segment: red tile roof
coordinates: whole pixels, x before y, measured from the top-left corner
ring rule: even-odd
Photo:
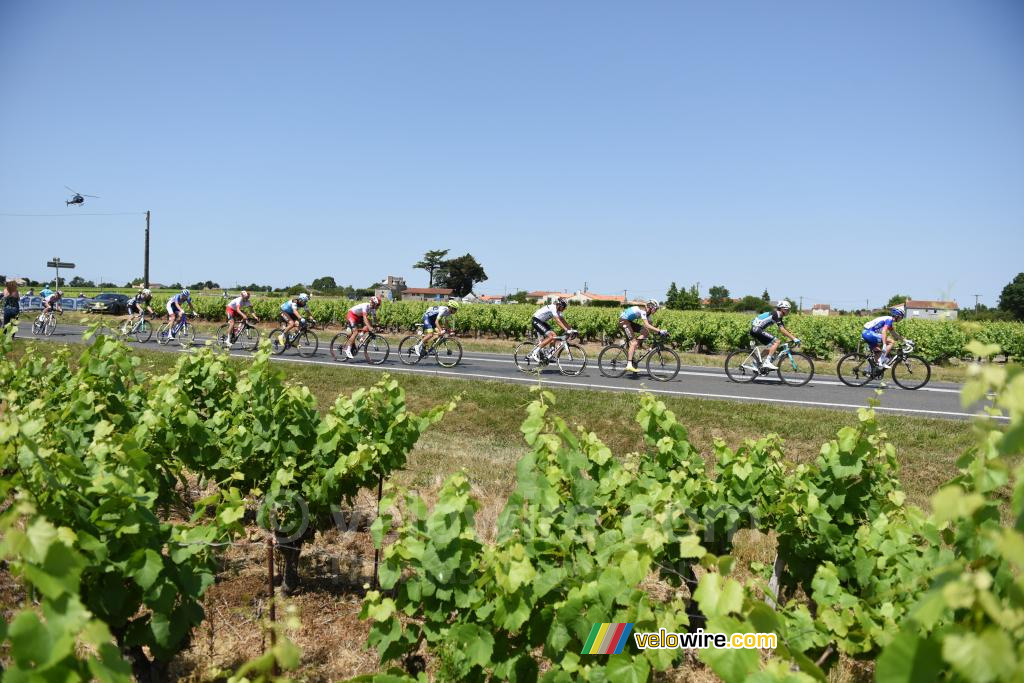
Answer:
[[[905,304],[907,309],[935,309],[958,310],[958,303],[954,301],[919,300],[907,300]]]
[[[403,294],[440,295],[451,295],[454,290],[446,288],[407,288],[401,291]]]

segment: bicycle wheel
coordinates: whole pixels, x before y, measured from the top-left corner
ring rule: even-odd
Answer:
[[[446,368],[451,368],[456,366],[461,360],[463,353],[462,345],[457,339],[444,339],[435,345],[434,354],[439,365]]]
[[[148,320],[142,319],[134,328],[134,336],[139,343],[147,343],[151,338],[153,333],[153,329],[151,324]]]
[[[288,340],[283,333],[283,328],[273,330],[270,334],[271,348],[274,355],[281,355],[289,346]]]
[[[931,369],[929,363],[922,357],[915,355],[907,355],[902,358],[899,363],[892,366],[891,370],[893,379],[897,385],[908,390],[917,390],[929,382]]]
[[[189,348],[194,343],[196,332],[194,326],[185,320],[180,328],[176,336],[176,340],[182,348]]]
[[[533,351],[536,347],[535,343],[531,341],[523,341],[518,344],[514,351],[514,360],[517,367],[520,371],[527,373],[532,373],[539,372],[541,364],[530,357]]]
[[[375,365],[379,365],[385,362],[389,355],[390,351],[390,345],[385,337],[374,334],[365,343],[363,349],[364,357],[367,363]]]
[[[338,362],[345,362],[348,360],[344,353],[346,347],[348,342],[349,333],[344,331],[338,333],[332,338],[329,349],[332,359]]]
[[[41,336],[45,328],[45,323],[38,319],[33,322],[32,329],[32,333],[35,335],[39,335]]]
[[[301,357],[308,358],[314,356],[318,348],[318,338],[316,334],[309,330],[302,330],[293,341],[293,345]]]
[[[668,348],[655,348],[648,354],[646,362],[646,368],[650,377],[655,380],[665,382],[670,381],[676,377],[680,370],[680,360],[677,353],[673,350]]]
[[[169,327],[167,323],[163,322],[158,328],[157,333],[157,343],[162,345],[168,343],[168,331]]]
[[[564,345],[560,348],[556,357],[556,363],[561,374],[568,376],[578,376],[583,372],[587,364],[587,355],[585,351],[580,345],[569,343]]]
[[[254,351],[258,348],[260,339],[260,333],[259,329],[250,326],[246,326],[236,343],[241,343],[243,350]]]
[[[56,326],[56,320],[55,316],[51,315],[46,319],[45,324],[44,334],[47,336],[51,336]]]
[[[739,383],[745,383],[750,382],[760,375],[756,365],[756,356],[754,352],[746,349],[733,350],[727,357],[725,363],[725,371],[730,380]]]
[[[229,348],[233,346],[230,336],[231,330],[231,323],[225,323],[219,327],[216,339],[217,343],[222,347]]]
[[[624,345],[611,345],[603,348],[598,357],[598,362],[599,372],[604,376],[611,378],[616,378],[620,377],[624,374],[627,363],[627,352]]]
[[[837,373],[841,381],[846,385],[856,387],[863,386],[872,379],[872,368],[867,355],[860,353],[851,353],[842,357],[837,366]]]
[[[414,349],[421,337],[414,334],[406,336],[402,339],[398,347],[399,359],[403,364],[414,365],[420,361],[421,357]]]
[[[802,386],[806,384],[814,377],[814,365],[812,359],[803,353],[791,352],[785,356],[780,357],[776,362],[778,366],[777,374],[782,382],[790,386]]]

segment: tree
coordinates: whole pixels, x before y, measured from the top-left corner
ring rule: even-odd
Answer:
[[[528,292],[524,290],[520,290],[512,294],[507,297],[506,301],[510,302],[521,303],[523,304],[528,303],[528,297],[527,299]]]
[[[719,285],[709,288],[709,306],[712,308],[721,308],[728,302],[730,295],[729,291],[726,287]]]
[[[742,312],[746,312],[750,311],[759,312],[770,309],[770,304],[766,302],[763,298],[751,295],[747,295],[733,305],[733,310]]]
[[[75,276],[69,281],[68,286],[75,288],[82,288],[80,287],[92,288],[96,285],[91,281],[86,280],[80,276]]]
[[[435,280],[435,274],[444,264],[444,258],[450,250],[431,250],[427,252],[422,260],[414,264],[413,268],[427,270],[429,275],[428,287],[433,287]]]
[[[453,296],[461,297],[470,293],[476,283],[484,281],[488,279],[484,270],[472,255],[468,253],[462,256],[441,262],[436,283],[442,287],[453,289]]]
[[[672,308],[673,302],[677,300],[679,295],[679,291],[677,285],[673,280],[666,294],[665,302],[667,307]]]
[[[674,296],[672,288],[677,287],[673,281],[666,299],[665,303],[668,308],[678,310],[695,310],[700,308],[700,299],[698,290],[696,285],[692,285],[689,289],[676,289]]]
[[[1004,287],[1000,295],[999,304],[999,309],[1011,313],[1018,320],[1024,320],[1024,272],[1017,275],[1013,280]]]
[[[218,283],[208,280],[206,281],[200,281],[193,284],[189,286],[189,289],[201,290],[206,289],[220,289],[220,285]]]
[[[888,301],[886,305],[888,307],[902,305],[908,300],[912,298],[908,295],[898,294],[894,294]]]
[[[770,302],[771,298],[767,289],[765,289],[762,294],[760,299],[764,302]]]
[[[334,290],[339,288],[334,278],[330,276],[324,276],[313,280],[311,286],[313,290]]]

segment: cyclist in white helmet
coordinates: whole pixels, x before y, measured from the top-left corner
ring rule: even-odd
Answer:
[[[429,346],[431,342],[438,334],[449,333],[451,329],[445,327],[444,320],[457,313],[460,306],[459,301],[454,300],[442,305],[429,307],[423,315],[422,322],[424,335],[420,342],[414,347],[414,352],[420,356]]]
[[[184,305],[187,304],[192,314],[195,315],[195,311],[189,290],[186,288],[169,299],[166,306],[168,317],[168,339],[173,341],[174,337],[171,332],[174,328],[175,321],[179,316],[184,315]]]
[[[766,354],[761,361],[761,366],[766,369],[773,370],[778,369],[771,359],[781,341],[765,330],[773,325],[777,325],[779,331],[795,343],[801,341],[788,331],[783,324],[783,319],[792,307],[788,300],[780,300],[776,305],[776,310],[760,314],[753,319],[751,323],[750,336],[758,342],[767,346]]]
[[[563,311],[568,307],[568,300],[560,296],[554,303],[543,306],[534,313],[531,320],[531,326],[538,338],[539,342],[530,356],[531,360],[538,362],[543,349],[555,343],[556,333],[549,324],[552,319],[567,333],[573,331],[563,317]]]
[[[144,309],[151,315],[155,314],[151,305],[152,301],[152,294],[150,288],[140,288],[138,292],[131,298],[127,302],[127,319],[135,315],[141,314]]]
[[[298,328],[300,321],[308,315],[308,309],[309,295],[305,293],[301,293],[296,296],[289,299],[280,306],[280,317],[284,324],[280,338],[283,346],[288,334],[293,330]]]
[[[344,351],[345,356],[349,359],[354,359],[353,347],[356,335],[361,331],[372,332],[373,324],[376,320],[376,313],[382,303],[380,297],[372,296],[368,302],[354,306],[348,310],[346,317],[350,332]]]
[[[630,372],[639,372],[633,364],[633,358],[638,343],[646,338],[646,332],[650,331],[659,334],[666,334],[665,331],[652,325],[649,319],[661,307],[656,300],[649,300],[644,307],[634,305],[627,308],[620,314],[619,325],[628,341],[626,370]]]

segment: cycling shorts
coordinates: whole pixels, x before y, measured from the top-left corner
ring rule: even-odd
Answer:
[[[757,341],[765,345],[770,345],[776,341],[775,337],[763,329],[752,328],[750,331],[750,336]]]
[[[636,322],[626,319],[619,319],[619,325],[622,329],[627,340],[631,341],[644,330],[643,326]]]
[[[280,316],[283,321],[287,323],[298,321],[300,319],[297,314],[285,311],[281,311]]]
[[[238,315],[240,316],[241,311],[230,306],[227,306],[225,309],[226,316],[230,319]]]
[[[142,310],[139,304],[135,302],[128,302],[127,309],[127,313],[132,314],[140,314]]]
[[[869,345],[873,349],[882,343],[882,337],[880,333],[870,330],[866,330],[862,332],[862,337]]]
[[[437,325],[437,321],[438,315],[436,314],[431,315],[425,314],[422,319],[423,327],[424,331],[432,331]]]
[[[347,314],[346,318],[349,328],[361,327],[362,325],[361,317],[350,311]]]
[[[168,315],[176,315],[179,309],[183,312],[183,307],[182,309],[179,305],[176,309],[175,302],[169,301],[166,308]]]
[[[544,337],[551,331],[551,327],[547,322],[543,321],[536,317],[531,317],[531,325],[534,332],[540,337]]]

